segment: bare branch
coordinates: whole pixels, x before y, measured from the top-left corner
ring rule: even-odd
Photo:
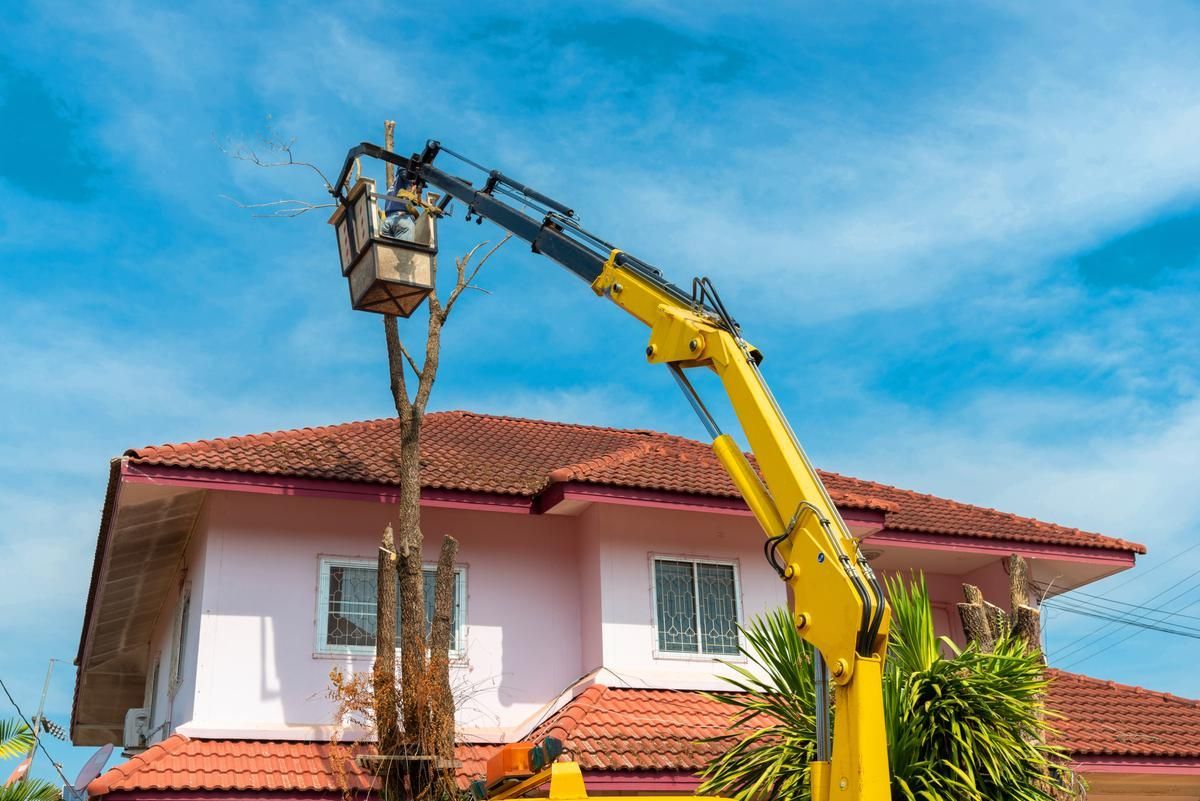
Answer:
[[[472,288],[486,293],[486,291],[472,285],[472,283],[488,260],[493,254],[511,238],[512,234],[508,233],[489,251],[483,257],[475,266],[468,276],[466,273],[466,269],[475,252],[488,243],[481,243],[477,245],[462,258],[457,260],[458,276],[455,287],[440,315],[444,324],[458,298],[466,288]]]
[[[390,152],[394,151],[394,139],[395,121],[387,120],[384,124],[385,135],[384,136],[384,149]],[[395,174],[395,166],[390,162],[385,162],[386,189],[390,192],[394,182]]]
[[[398,417],[403,420],[407,417],[411,406],[407,393],[407,389],[404,374],[404,364],[401,360],[404,349],[400,341],[396,318],[390,314],[383,316],[387,348],[391,390]]]
[[[284,199],[268,202],[248,204],[237,200],[227,195],[220,195],[220,197],[227,200],[242,209],[275,209],[269,213],[251,215],[260,218],[289,218],[296,217],[313,210],[328,208],[335,208],[336,204],[330,203],[319,204],[297,199]]]
[[[240,145],[232,150],[217,142],[217,146],[226,156],[239,160],[247,161],[261,167],[287,167],[292,166],[305,167],[316,173],[321,179],[326,189],[332,192],[333,188],[330,181],[321,169],[311,162],[296,161],[293,151],[294,139],[285,142],[278,142],[268,138],[263,142],[270,151],[286,157],[285,159],[272,161],[265,160],[253,149]]]
[[[402,342],[398,342],[399,347],[402,354],[417,377],[419,379],[421,375],[421,370],[416,363],[415,360],[411,354],[403,344]]]

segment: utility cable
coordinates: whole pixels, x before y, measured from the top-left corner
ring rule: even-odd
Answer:
[[[1111,624],[1105,624],[1095,628],[1067,644],[1055,650],[1055,658],[1061,658],[1072,653],[1082,650],[1086,650],[1090,645],[1095,643],[1096,636],[1101,632],[1111,628]],[[1196,576],[1200,574],[1200,568],[1171,585],[1145,600],[1147,602],[1154,600]],[[1109,637],[1106,633],[1101,639]]]
[[[1062,667],[1065,669],[1086,662],[1110,649],[1112,649],[1129,639],[1137,636],[1141,633],[1140,629],[1130,632],[1116,642],[1094,651],[1081,657],[1077,657]],[[1188,609],[1193,607],[1200,602],[1200,597],[1182,607],[1184,609]]]
[[[34,733],[35,741],[52,765],[65,786],[72,786],[72,782],[69,781],[63,773],[60,766],[53,758],[45,747],[41,739]],[[34,729],[28,718],[24,714],[4,683],[0,678],[0,686],[22,721],[33,733]]]
[[[1200,628],[1184,626],[1167,626],[1168,620],[1153,619],[1148,616],[1128,616],[1110,613],[1106,611],[1085,606],[1054,604],[1045,605],[1051,609],[1113,622],[1123,625],[1153,630],[1176,635],[1200,639]],[[1169,614],[1168,610],[1163,610],[1165,614]]]
[[[1064,669],[1087,661],[1092,658],[1125,642],[1140,633],[1142,629],[1139,627],[1122,638],[1112,643],[1105,645],[1081,656],[1077,656],[1068,663],[1063,666]],[[1180,611],[1190,608],[1200,602],[1200,599],[1196,599],[1183,606]],[[1174,596],[1177,598],[1181,596]]]
[[[1134,610],[1145,610],[1150,612],[1171,614],[1175,617],[1180,617],[1200,621],[1200,615],[1185,615],[1177,613],[1172,613],[1159,607],[1155,607],[1121,601],[1089,593],[1076,589],[1072,589],[1049,601],[1045,604],[1054,608],[1065,601],[1069,601],[1077,596],[1088,599],[1094,603],[1105,604],[1114,607],[1121,607],[1113,612],[1120,613],[1127,609]],[[1033,582],[1038,587],[1044,586],[1037,582]]]

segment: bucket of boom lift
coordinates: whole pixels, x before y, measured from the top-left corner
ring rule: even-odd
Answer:
[[[328,221],[336,229],[342,272],[348,282],[352,307],[356,310],[408,317],[416,310],[432,290],[437,251],[436,210],[432,203],[406,203],[405,210],[395,211],[397,198],[388,198],[389,215],[380,206],[381,196],[376,193],[374,180],[360,177]]]

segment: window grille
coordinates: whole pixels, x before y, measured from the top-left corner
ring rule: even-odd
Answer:
[[[335,559],[321,559],[318,622],[318,649],[325,652],[374,652],[376,631],[377,565],[367,560]],[[455,568],[454,581],[454,600],[451,617],[451,652],[458,655],[464,650],[465,568]],[[432,624],[434,605],[435,568],[427,566],[424,570],[425,617],[427,635]],[[397,597],[397,623],[400,616],[399,601]]]
[[[173,635],[171,655],[171,663],[168,686],[169,693],[173,696],[182,683],[185,669],[186,649],[190,611],[190,588],[184,588],[177,610]]]
[[[160,658],[155,658],[150,676],[147,695],[148,697],[147,702],[144,706],[149,709],[148,728],[153,727],[157,712],[157,697],[160,674]]]
[[[653,562],[658,646],[658,651],[670,653],[731,655],[738,654],[738,626],[739,619],[738,590],[735,565],[728,563],[655,558]]]

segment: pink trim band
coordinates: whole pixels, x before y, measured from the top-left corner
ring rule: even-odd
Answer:
[[[1162,775],[1200,776],[1200,757],[1165,757],[1143,756],[1077,755],[1072,757],[1073,766],[1086,773],[1140,773]]]
[[[162,466],[133,465],[127,461],[122,465],[122,478],[130,483],[179,486],[188,488],[247,492],[260,494],[328,498],[394,504],[400,499],[398,487],[360,482],[342,481]],[[532,498],[474,491],[424,488],[421,493],[423,506],[469,509],[487,508],[492,511],[530,513]]]

